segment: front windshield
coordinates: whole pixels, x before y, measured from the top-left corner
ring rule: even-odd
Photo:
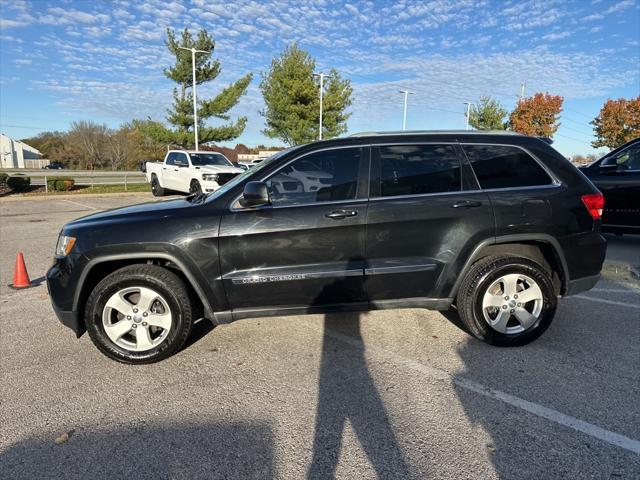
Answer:
[[[221,187],[208,195],[208,200],[216,199],[223,195],[228,191],[232,189],[246,178],[259,172],[276,160],[298,147],[291,147],[275,154],[269,158],[250,168],[226,183]]]
[[[232,166],[232,163],[221,154],[217,153],[191,153],[190,155],[191,161],[193,166],[205,166],[209,165],[224,166]]]

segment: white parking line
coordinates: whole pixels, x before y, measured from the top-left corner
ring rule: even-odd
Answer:
[[[640,454],[640,441],[625,436],[602,428],[579,419],[544,406],[540,405],[461,377],[454,377],[445,371],[425,365],[417,361],[379,347],[366,346],[366,351],[372,353],[396,364],[424,374],[434,379],[451,382],[460,387],[492,399],[497,400],[527,412],[555,423],[575,430],[615,446]],[[365,349],[363,342],[347,335],[331,331],[325,331],[325,335],[359,349]]]
[[[67,202],[73,204],[93,210],[98,210],[98,208],[88,205],[77,202],[70,200],[65,199],[61,199],[60,201]]]
[[[638,304],[608,300],[580,295],[575,295],[567,298],[575,298],[587,300],[597,302],[613,305],[631,308],[636,309],[640,309],[640,305]]]
[[[632,287],[631,287],[627,289],[615,289],[595,288],[588,291],[591,292],[599,292],[618,293],[629,293],[636,294],[640,293],[640,290]]]

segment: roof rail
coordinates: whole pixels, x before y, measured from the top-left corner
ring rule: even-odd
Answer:
[[[369,136],[400,135],[412,135],[429,134],[433,135],[442,134],[454,134],[477,135],[522,135],[516,132],[505,130],[408,130],[404,131],[368,131],[351,134],[349,137],[365,137]]]

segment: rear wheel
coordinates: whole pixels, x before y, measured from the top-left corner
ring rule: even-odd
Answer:
[[[481,259],[473,265],[462,284],[456,299],[456,305],[460,316],[470,333],[477,338],[493,345],[502,346],[517,346],[524,345],[538,338],[549,326],[555,314],[557,301],[550,273],[534,261],[524,258],[505,256],[492,256]]]
[[[165,195],[165,189],[161,186],[157,177],[155,174],[152,174],[151,182],[151,186],[152,192],[154,196],[159,197]]]
[[[109,275],[96,286],[88,299],[85,311],[85,322],[90,338],[102,353],[111,358],[120,362],[133,364],[152,363],[168,357],[180,349],[190,334],[193,322],[192,307],[189,292],[183,281],[171,271],[154,265],[143,264],[124,267]]]

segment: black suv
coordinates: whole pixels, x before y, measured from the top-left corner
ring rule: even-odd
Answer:
[[[59,237],[54,265],[47,273],[48,287],[57,316],[80,337],[86,329],[96,346],[107,356],[126,363],[151,363],[177,352],[189,336],[194,320],[204,317],[217,324],[248,317],[395,308],[457,309],[469,333],[490,344],[505,346],[523,345],[535,339],[550,325],[556,309],[556,298],[588,290],[598,281],[607,243],[599,233],[604,199],[598,190],[570,163],[543,140],[509,133],[473,132],[410,132],[365,134],[290,148],[236,177],[214,193],[128,207],[94,214],[65,225]]]
[[[628,233],[633,234],[640,234],[640,138],[636,138],[609,153],[595,162],[579,169],[602,191],[605,199],[602,230],[618,234]]]

